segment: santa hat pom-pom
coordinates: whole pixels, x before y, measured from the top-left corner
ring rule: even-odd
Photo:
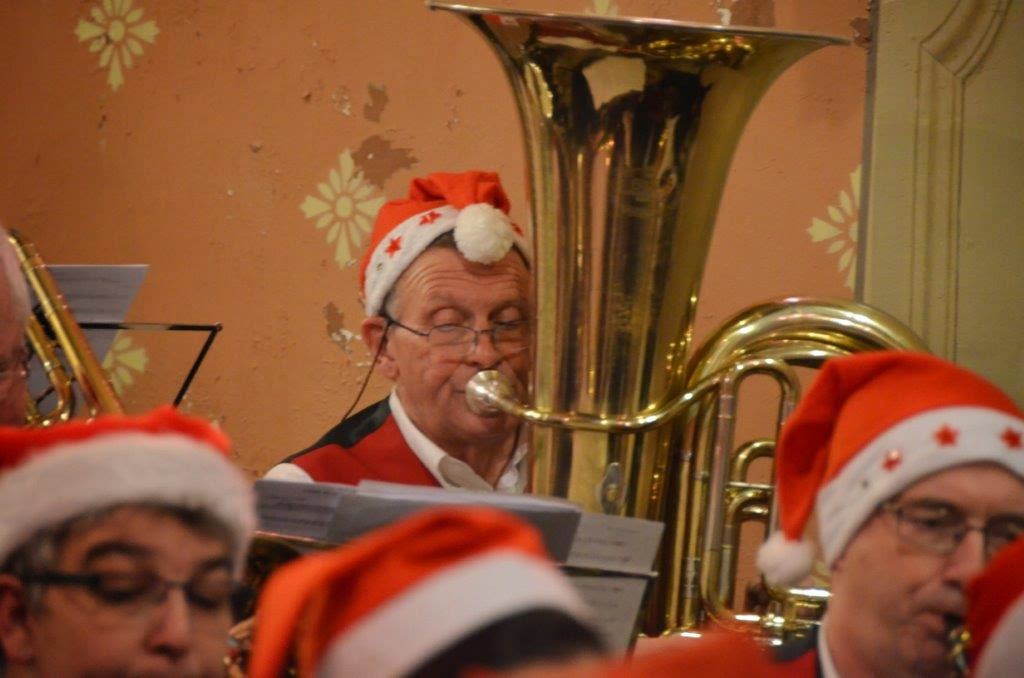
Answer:
[[[794,585],[808,575],[812,569],[814,557],[814,550],[810,543],[802,540],[796,541],[788,539],[781,530],[775,532],[759,549],[757,557],[757,565],[769,583],[775,585]]]
[[[459,213],[455,221],[454,236],[457,247],[464,257],[470,261],[485,264],[491,264],[500,260],[507,254],[513,243],[513,234],[508,216],[501,210],[485,203],[476,203],[464,207]]]

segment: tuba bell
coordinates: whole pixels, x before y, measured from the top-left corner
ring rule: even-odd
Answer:
[[[754,614],[732,610],[739,525],[753,519],[771,528],[772,485],[751,483],[744,475],[752,461],[774,453],[771,439],[736,446],[732,440],[736,390],[749,375],[766,374],[780,385],[780,422],[800,396],[795,366],[814,366],[834,355],[881,348],[924,348],[918,337],[891,317],[855,302],[789,299],[756,306],[732,319],[695,351],[693,328],[700,284],[720,198],[732,156],[750,114],[773,81],[792,64],[817,49],[845,41],[824,36],[757,29],[702,26],[670,21],[503,11],[429,2],[429,7],[456,13],[481,33],[497,55],[514,91],[525,143],[532,224],[536,322],[529,403],[520,402],[498,372],[479,372],[466,389],[471,408],[511,412],[531,423],[532,491],[567,498],[592,511],[666,522],[657,586],[642,626],[647,635],[693,631],[709,620],[758,627],[778,636],[801,630],[828,595],[820,590],[768,590],[769,602]]]

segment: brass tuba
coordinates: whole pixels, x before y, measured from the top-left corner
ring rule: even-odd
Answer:
[[[775,78],[804,55],[842,39],[758,29],[710,27],[666,21],[501,11],[430,2],[429,7],[455,12],[480,31],[497,54],[514,90],[525,141],[532,218],[536,324],[529,405],[519,401],[498,373],[482,372],[471,381],[467,395],[472,408],[512,412],[532,423],[533,487],[536,493],[566,497],[589,510],[666,521],[657,595],[652,597],[644,629],[649,634],[695,630],[710,616],[725,622],[757,624],[779,635],[798,628],[828,594],[818,591],[769,591],[772,604],[752,615],[731,610],[739,522],[757,519],[771,526],[771,486],[747,482],[744,471],[754,459],[772,455],[771,440],[734,446],[731,429],[737,385],[750,374],[767,374],[781,385],[783,419],[799,395],[793,365],[814,365],[833,355],[886,347],[924,348],[914,334],[886,315],[857,303],[790,299],[758,306],[732,319],[695,353],[692,335],[699,288],[718,206],[733,151],[751,112]]]
[[[32,243],[16,231],[9,231],[8,238],[16,254],[27,282],[37,298],[40,318],[30,314],[26,328],[26,339],[46,373],[54,396],[54,403],[46,413],[39,411],[37,403],[29,398],[29,425],[46,426],[69,419],[75,411],[76,400],[73,385],[77,384],[85,402],[87,416],[95,416],[102,413],[123,413],[123,407],[52,276]]]

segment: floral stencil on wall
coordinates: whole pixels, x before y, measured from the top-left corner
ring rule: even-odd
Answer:
[[[812,225],[806,230],[813,242],[826,246],[828,254],[837,256],[837,268],[839,273],[845,273],[844,285],[852,291],[854,284],[856,265],[856,247],[858,232],[858,218],[861,166],[850,173],[850,185],[839,192],[834,204],[826,206],[827,220],[816,217],[812,218]]]
[[[614,0],[592,0],[589,7],[585,8],[587,13],[606,16],[614,16],[618,15],[619,10]]]
[[[308,219],[315,219],[315,227],[320,230],[326,229],[326,241],[334,246],[334,258],[337,265],[342,268],[353,265],[372,226],[372,222],[385,200],[376,188],[366,180],[362,170],[357,167],[350,150],[346,148],[339,156],[339,166],[330,170],[327,182],[318,183],[317,190],[320,196],[308,195],[299,208]]]
[[[106,373],[115,391],[119,396],[124,394],[127,389],[135,383],[135,376],[144,373],[148,364],[148,356],[145,348],[134,345],[131,337],[119,334],[102,362],[102,367]]]
[[[132,8],[133,0],[104,0],[90,9],[91,21],[80,19],[74,33],[81,42],[89,42],[88,50],[92,53],[100,52],[99,66],[108,69],[107,82],[115,92],[124,84],[124,71],[134,65],[134,58],[143,55],[143,41],[152,45],[159,31],[154,20],[142,21],[143,8]]]

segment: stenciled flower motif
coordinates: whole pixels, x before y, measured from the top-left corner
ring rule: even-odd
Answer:
[[[616,16],[619,12],[618,8],[614,0],[592,0],[591,6],[586,9],[586,13],[604,16]]]
[[[136,382],[133,374],[140,374],[144,373],[148,364],[148,357],[146,348],[134,345],[131,337],[119,333],[115,338],[114,342],[102,362],[102,367],[106,373],[117,395],[123,395],[126,390]]]
[[[827,206],[828,221],[815,217],[807,231],[814,243],[827,243],[827,254],[832,255],[838,254],[837,268],[840,273],[846,272],[844,283],[848,289],[853,289],[856,271],[856,246],[858,234],[858,213],[860,188],[861,165],[850,173],[850,187],[839,192],[837,205],[831,204]]]
[[[385,200],[365,178],[363,172],[355,165],[350,149],[346,149],[339,155],[339,167],[330,170],[327,183],[318,183],[317,189],[320,196],[308,195],[299,208],[308,219],[316,219],[316,229],[327,229],[326,242],[335,244],[334,260],[340,268],[352,265],[359,249],[363,246],[365,238],[372,228],[372,222]]]
[[[152,44],[159,31],[154,20],[141,21],[143,8],[132,9],[133,0],[103,0],[98,4],[93,6],[90,11],[92,21],[80,19],[75,32],[80,42],[89,41],[89,51],[93,53],[100,52],[99,64],[101,68],[109,68],[107,82],[114,91],[118,90],[124,83],[123,69],[130,69],[134,63],[134,58],[143,55],[143,41]]]

